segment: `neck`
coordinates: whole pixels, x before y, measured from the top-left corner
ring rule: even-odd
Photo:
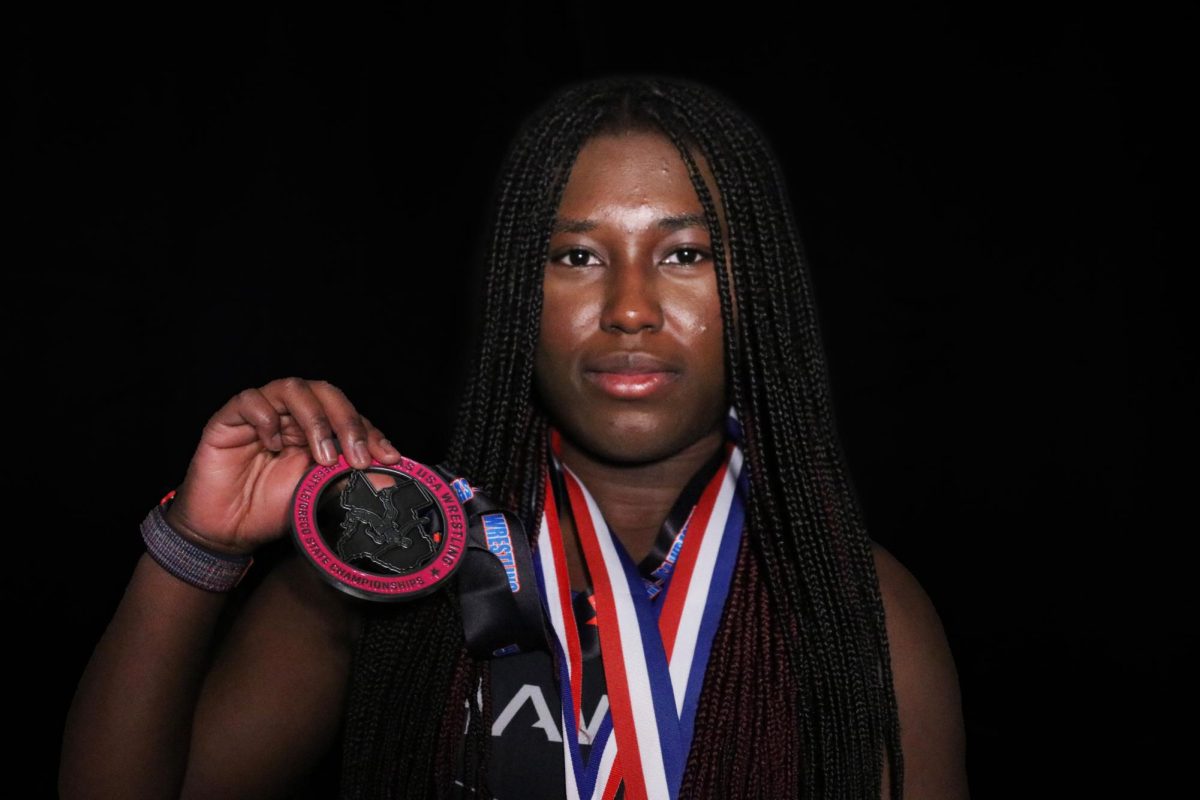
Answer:
[[[562,437],[560,458],[586,485],[613,533],[636,563],[640,561],[649,553],[665,519],[690,478],[721,447],[724,440],[724,426],[718,425],[703,437],[667,458],[647,464],[625,465],[602,461],[579,448],[566,437]],[[578,544],[571,541],[567,546],[569,562]]]

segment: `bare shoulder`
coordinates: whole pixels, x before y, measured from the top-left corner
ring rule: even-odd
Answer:
[[[905,797],[959,800],[968,796],[965,762],[965,739],[957,672],[941,621],[929,597],[911,572],[883,547],[872,541],[872,549],[884,607],[905,763]],[[884,798],[887,791],[885,770]]]
[[[219,648],[198,702],[183,796],[277,797],[292,791],[336,743],[345,698],[354,641],[359,630],[352,600],[323,582],[303,559],[293,555],[275,566],[247,600]]]

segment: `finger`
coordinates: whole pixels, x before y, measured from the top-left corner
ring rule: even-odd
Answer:
[[[262,390],[267,399],[282,405],[295,419],[307,438],[309,447],[315,460],[328,466],[337,463],[338,452],[334,442],[334,426],[321,399],[314,393],[309,382],[296,376],[270,382]]]
[[[320,399],[331,422],[347,461],[356,468],[363,469],[370,465],[372,457],[368,447],[368,430],[360,414],[341,389],[326,381],[316,380],[308,382],[312,392]]]
[[[285,445],[300,446],[306,446],[307,442],[307,437],[299,421],[289,413],[284,412],[280,414],[280,424],[282,440]]]
[[[274,405],[257,388],[248,388],[238,393],[212,417],[209,424],[236,428],[248,425],[265,448],[275,451],[282,449],[281,428],[280,416]],[[237,444],[249,444],[252,439],[247,439]]]
[[[363,415],[363,421],[368,433],[368,446],[373,456],[382,462],[391,463],[398,461],[401,456],[399,452],[375,425]]]

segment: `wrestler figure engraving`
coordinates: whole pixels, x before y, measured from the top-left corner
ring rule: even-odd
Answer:
[[[422,566],[435,554],[437,533],[430,534],[431,527],[440,532],[440,527],[430,513],[437,515],[434,500],[422,486],[406,476],[397,476],[395,485],[377,489],[360,470],[354,470],[340,493],[339,505],[346,512],[340,524],[342,532],[336,546],[339,557],[348,564],[362,558],[380,569],[396,574],[406,574]],[[419,539],[414,543],[414,532]]]

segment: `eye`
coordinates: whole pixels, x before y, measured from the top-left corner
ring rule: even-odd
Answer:
[[[705,251],[699,248],[693,247],[681,247],[671,252],[670,256],[680,256],[680,260],[676,261],[671,261],[669,257],[667,263],[676,263],[684,265],[693,265],[709,258],[709,254]]]
[[[589,263],[589,258],[595,258],[594,254],[587,250],[582,248],[571,248],[552,258],[550,262],[565,266],[572,267],[580,267],[594,265]]]

